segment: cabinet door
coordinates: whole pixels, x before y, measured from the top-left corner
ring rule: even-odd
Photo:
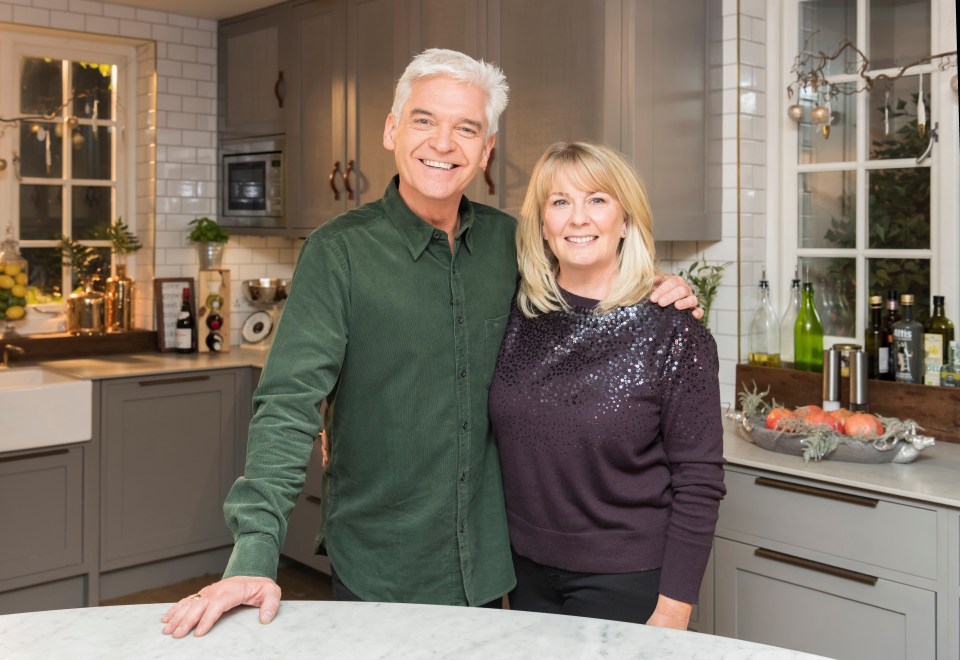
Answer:
[[[383,134],[386,119],[391,107],[396,83],[414,54],[411,44],[411,17],[409,3],[390,0],[347,0],[347,82],[346,91],[347,140],[346,167],[351,170],[347,178],[353,193],[353,199],[347,199],[348,206],[360,205],[380,198],[396,169],[393,153],[383,147]]]
[[[192,374],[108,381],[102,385],[101,424],[101,569],[105,571],[176,556],[233,543],[223,518],[222,504],[235,475],[236,428],[238,373],[227,370]]]
[[[82,539],[83,513],[83,447],[73,447],[69,449],[52,450],[0,459],[0,529],[4,538],[0,545],[0,585],[6,580],[72,566],[78,566],[83,562]]]
[[[346,210],[349,201],[343,177],[347,164],[345,156],[345,12],[342,0],[318,0],[293,7],[290,66],[290,115],[287,122],[287,226],[291,229],[312,229]]]
[[[515,215],[521,205],[534,164],[549,145],[557,141],[592,140],[620,147],[620,2],[608,0],[557,0],[550,2],[514,2],[507,0],[489,0],[487,56],[502,67],[510,86],[510,102],[502,118],[491,173],[497,190],[484,201]]]
[[[234,22],[222,23],[219,29],[219,61],[221,138],[251,135],[282,134],[284,130],[284,113],[287,108],[284,97],[288,86],[284,78],[284,46],[289,18],[289,7],[282,5]]]
[[[328,558],[314,553],[316,538],[320,525],[323,472],[321,447],[319,438],[314,445],[307,471],[303,491],[289,519],[287,533],[282,550],[283,555],[328,574],[331,572]]]
[[[936,596],[933,592],[882,579],[871,584],[859,581],[848,572],[812,562],[800,567],[794,557],[767,553],[752,546],[718,538],[715,542],[716,606],[715,634],[841,659],[870,658],[874,660],[934,660],[936,656]]]

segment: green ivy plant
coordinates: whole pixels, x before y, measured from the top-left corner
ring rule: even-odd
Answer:
[[[681,269],[679,275],[688,282],[696,295],[704,312],[701,322],[705,327],[709,328],[709,314],[724,272],[733,262],[727,262],[710,265],[702,254],[701,257],[693,261],[687,269]]]

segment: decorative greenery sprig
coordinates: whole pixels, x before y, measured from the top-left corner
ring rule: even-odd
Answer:
[[[680,276],[690,284],[698,298],[704,311],[704,315],[700,322],[709,329],[709,313],[725,270],[733,262],[726,262],[718,264],[709,264],[702,254],[701,257],[692,262],[687,269],[681,269]]]
[[[102,258],[95,248],[78,242],[61,234],[59,238],[62,255],[62,264],[71,268],[80,281],[87,281],[102,265]]]
[[[130,254],[139,250],[143,247],[138,237],[130,231],[126,224],[122,220],[122,218],[118,218],[115,224],[100,226],[95,233],[95,238],[103,240],[109,240],[111,243],[111,248],[114,254],[121,255]]]
[[[207,217],[202,217],[193,220],[187,223],[193,227],[188,236],[189,241],[196,243],[224,243],[228,242],[230,234],[214,220]]]

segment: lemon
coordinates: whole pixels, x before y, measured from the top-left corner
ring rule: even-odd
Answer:
[[[8,275],[0,275],[0,289],[12,289],[15,285],[15,281],[13,277]]]
[[[16,284],[25,285],[28,283],[28,277],[26,273],[20,272],[14,276],[14,281],[15,279]]]
[[[3,270],[4,274],[12,277],[18,275],[21,271],[21,265],[18,263],[8,263],[3,265]]]
[[[19,298],[22,298],[26,296],[27,288],[21,284],[15,284],[11,290],[12,295]]]
[[[25,308],[21,306],[11,306],[6,309],[6,315],[7,319],[12,320],[17,320],[23,318],[25,314]]]

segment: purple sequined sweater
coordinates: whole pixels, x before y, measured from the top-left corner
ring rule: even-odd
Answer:
[[[660,594],[695,604],[711,547],[720,500],[724,497],[721,418],[716,344],[712,336],[689,312],[644,302],[595,317],[592,311],[597,301],[566,294],[573,311],[548,313],[529,320],[513,306],[489,394],[490,417],[499,447],[511,543],[516,552],[542,564],[576,572],[613,573],[661,569]]]

